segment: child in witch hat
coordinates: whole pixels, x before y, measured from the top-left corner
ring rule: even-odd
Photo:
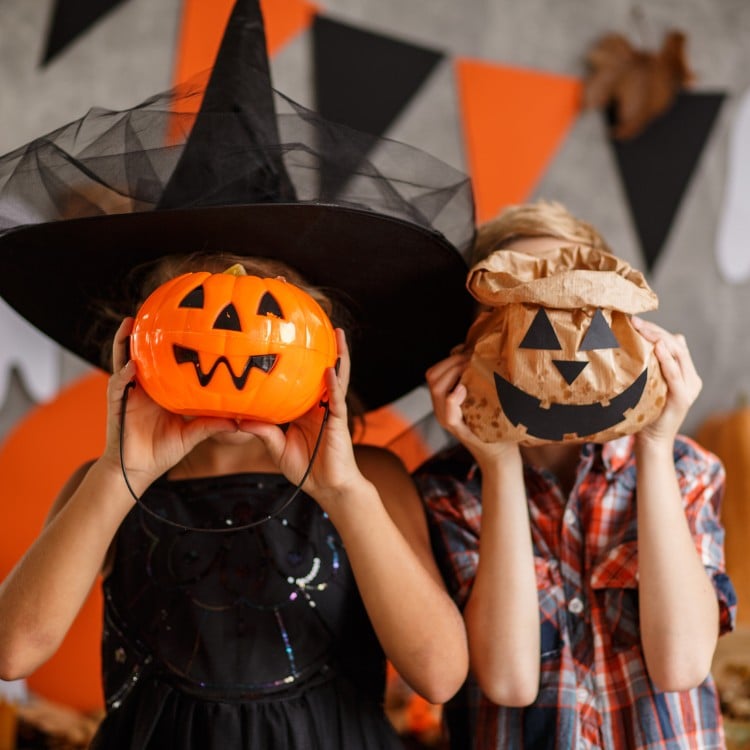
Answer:
[[[386,655],[412,687],[432,702],[445,701],[465,679],[468,657],[462,618],[445,590],[431,553],[425,520],[414,486],[399,459],[381,449],[352,445],[346,399],[349,381],[366,410],[382,406],[418,385],[425,367],[448,342],[462,335],[472,311],[462,280],[467,268],[460,252],[472,239],[472,201],[467,178],[416,150],[327,123],[271,89],[258,3],[237,2],[207,87],[187,86],[122,113],[95,113],[3,158],[0,165],[4,186],[0,215],[0,294],[30,321],[83,359],[100,365],[103,342],[112,341],[106,450],[74,475],[57,499],[48,525],[0,587],[0,678],[28,675],[54,652],[102,570],[105,604],[102,656],[107,713],[92,746],[104,748],[389,748],[400,744],[382,709]],[[138,383],[138,365],[127,358],[132,316],[154,275],[201,269],[216,273],[235,261],[261,277],[282,274],[323,300],[350,310],[353,364],[343,331],[336,333],[340,367],[324,374],[328,411],[316,406],[286,426],[224,417],[185,418],[159,407]],[[101,315],[103,304],[125,318],[119,326]],[[19,215],[36,215],[42,223],[17,227]],[[346,164],[346,179],[329,179]]]

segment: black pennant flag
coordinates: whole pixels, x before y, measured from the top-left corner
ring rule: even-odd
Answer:
[[[363,133],[382,136],[425,81],[444,56],[442,52],[418,46],[338,22],[318,14],[313,21],[312,30],[316,109],[326,119],[345,124]],[[342,175],[351,175],[357,169],[355,164],[342,165],[338,175],[328,174],[329,187],[335,192],[335,184]]]
[[[642,134],[629,141],[611,140],[648,271],[652,270],[656,263],[673,221],[725,97],[723,93],[683,93],[679,94],[672,108],[648,127]]]
[[[52,17],[49,27],[45,52],[41,64],[46,65],[68,45],[85,32],[103,16],[125,0],[56,0]]]
[[[442,53],[400,41],[335,21],[318,14],[313,22],[314,68],[317,110],[327,119],[344,123],[358,130],[376,135],[382,135],[443,57]]]

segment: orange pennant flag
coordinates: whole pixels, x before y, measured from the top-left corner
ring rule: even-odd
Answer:
[[[175,53],[174,82],[179,83],[213,66],[228,19],[234,4],[234,0],[184,0],[180,32]],[[295,35],[310,26],[318,7],[306,0],[261,0],[261,8],[264,18],[267,48],[269,57],[279,50]]]
[[[408,415],[401,413],[395,405],[388,405],[367,413],[359,429],[355,431],[354,442],[390,448],[401,459],[408,470],[412,471],[428,458],[432,452],[430,447],[414,427]]]
[[[305,0],[261,0],[261,8],[264,16],[268,53],[270,58],[296,35],[310,27],[314,17],[319,11],[319,7]]]
[[[469,171],[473,181],[478,222],[483,222],[495,216],[504,206],[528,200],[545,169],[581,110],[582,83],[577,78],[503,66],[470,59],[456,59],[456,72]]]

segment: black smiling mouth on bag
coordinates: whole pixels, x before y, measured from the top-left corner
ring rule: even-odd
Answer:
[[[521,424],[526,427],[527,434],[533,437],[554,441],[562,440],[566,435],[575,435],[581,437],[592,435],[609,428],[624,420],[626,411],[636,406],[640,400],[645,388],[648,373],[645,369],[632,384],[616,397],[610,400],[608,406],[598,403],[571,405],[554,403],[547,408],[542,408],[540,400],[517,387],[495,372],[494,377],[496,390],[501,407],[507,419],[515,426]]]
[[[559,441],[568,436],[583,438],[613,427],[625,419],[625,412],[638,404],[645,389],[648,373],[646,368],[631,385],[605,405],[600,402],[585,404],[566,404],[554,403],[547,407],[542,407],[540,399],[529,394],[494,372],[495,389],[504,415],[514,426],[523,425],[530,436],[548,441]],[[563,347],[544,308],[539,308],[518,348],[525,349],[562,352]],[[620,345],[601,309],[596,309],[593,314],[576,351],[587,352],[604,349],[617,349]],[[553,365],[570,387],[588,365],[588,361],[565,359],[551,359]]]

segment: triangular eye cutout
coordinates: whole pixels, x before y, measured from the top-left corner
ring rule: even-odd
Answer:
[[[559,350],[562,348],[546,313],[544,309],[540,309],[537,313],[524,338],[518,348],[538,349],[543,350]]]
[[[257,313],[259,315],[266,315],[270,314],[280,318],[284,318],[280,307],[276,299],[270,292],[266,292],[260,301]]]
[[[232,303],[228,303],[218,315],[213,327],[215,329],[238,331],[242,331],[240,323],[239,316],[236,309]]]
[[[180,308],[193,308],[202,309],[204,305],[204,290],[202,285],[190,291],[182,300],[179,305]]]
[[[594,315],[590,326],[583,339],[578,351],[589,351],[601,349],[616,348],[620,346],[601,310],[597,309]]]

